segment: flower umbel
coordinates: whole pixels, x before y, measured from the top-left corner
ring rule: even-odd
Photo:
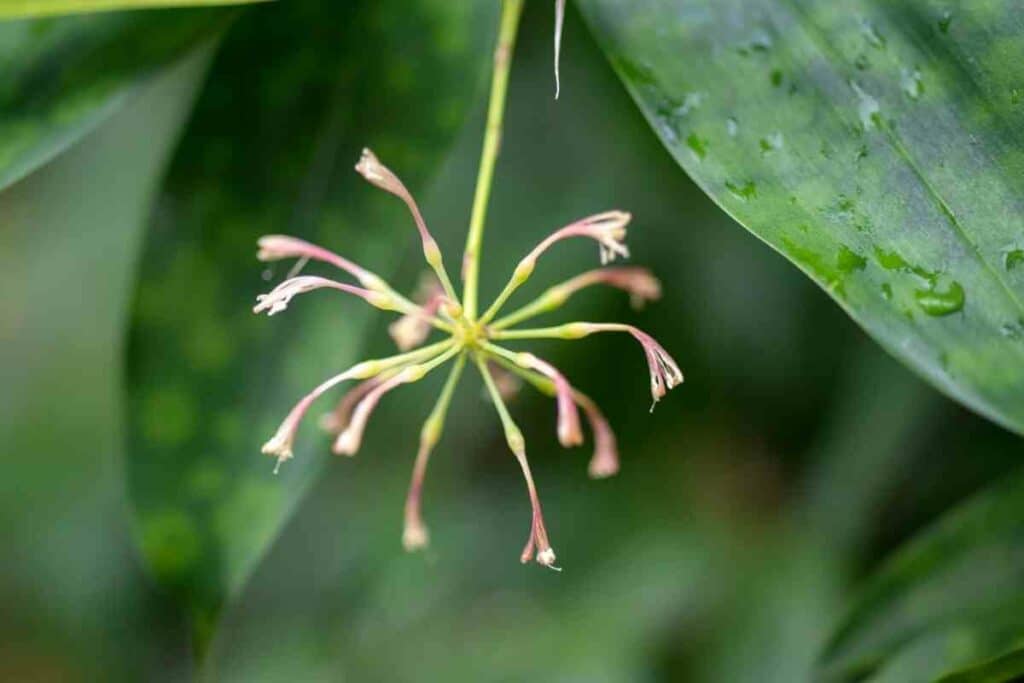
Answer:
[[[403,546],[410,552],[427,546],[430,537],[421,512],[423,485],[430,455],[439,443],[452,397],[468,362],[477,368],[499,417],[506,442],[522,471],[532,512],[530,530],[520,560],[554,568],[556,559],[544,520],[539,493],[529,465],[525,438],[506,407],[507,371],[556,399],[557,439],[563,447],[579,446],[585,441],[580,418],[581,409],[593,435],[594,451],[587,470],[592,478],[610,477],[619,470],[618,448],[613,431],[595,402],[571,385],[565,375],[548,362],[528,352],[510,350],[499,343],[505,340],[578,339],[600,332],[625,332],[639,341],[648,364],[651,393],[655,403],[684,379],[669,353],[649,335],[627,324],[578,322],[543,328],[520,328],[519,324],[559,308],[573,295],[598,283],[623,290],[638,304],[660,297],[660,284],[648,270],[635,267],[608,267],[589,271],[548,289],[539,298],[502,317],[497,317],[513,294],[531,277],[538,259],[562,240],[579,237],[597,241],[602,264],[629,254],[624,242],[631,214],[620,211],[607,211],[575,221],[546,237],[518,263],[502,292],[482,314],[477,313],[479,257],[490,184],[497,155],[510,57],[523,0],[505,0],[480,173],[463,263],[464,286],[461,298],[456,294],[443,263],[442,255],[414,198],[399,177],[367,148],[355,168],[368,182],[400,198],[408,208],[420,238],[425,260],[433,272],[413,301],[400,294],[377,275],[331,251],[296,238],[274,235],[260,238],[258,256],[263,262],[287,259],[331,265],[356,281],[359,286],[315,275],[292,276],[258,299],[253,312],[272,315],[286,310],[297,296],[323,288],[354,295],[374,307],[402,314],[388,329],[402,354],[361,362],[321,383],[295,405],[262,450],[277,459],[277,467],[292,457],[297,428],[314,401],[336,386],[350,380],[359,381],[321,421],[321,426],[335,437],[333,452],[349,456],[356,455],[373,412],[385,395],[403,385],[416,382],[451,361],[451,369],[434,406],[423,425],[404,512]],[[440,341],[424,344],[435,330],[446,337]]]

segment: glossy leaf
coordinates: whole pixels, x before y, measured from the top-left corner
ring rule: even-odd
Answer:
[[[4,74],[0,87],[0,190],[10,185],[64,150],[138,95],[158,70],[179,59],[191,49],[223,31],[235,13],[230,10],[181,10],[175,11],[109,14],[0,23],[0,72]]]
[[[826,651],[821,666],[823,679],[837,681],[885,681],[934,680],[969,681],[1010,680],[1004,672],[1024,673],[1020,653],[1024,629],[1024,475],[1019,474],[954,511],[896,555],[871,580]]]
[[[294,402],[321,380],[355,362],[366,349],[367,332],[388,318],[354,298],[311,295],[293,303],[287,312],[270,319],[252,314],[255,297],[286,275],[290,263],[267,269],[255,259],[258,236],[274,233],[296,234],[334,249],[385,277],[414,242],[415,231],[402,202],[364,182],[352,169],[364,145],[369,146],[417,192],[435,170],[482,85],[496,21],[496,3],[402,2],[336,3],[302,0],[259,7],[236,24],[221,52],[178,157],[146,253],[131,339],[129,387],[132,409],[128,479],[138,514],[142,548],[156,576],[192,611],[199,648],[208,640],[219,607],[240,589],[322,466],[332,460],[329,438],[316,428],[317,418],[341,392],[325,397],[302,428],[294,456],[275,478],[273,459],[259,452]],[[373,347],[374,356],[395,353],[390,343]],[[263,46],[258,66],[253,64],[252,45]]]
[[[946,393],[1011,430],[1024,431],[1024,134],[1024,16],[1014,0],[950,3],[937,0],[855,0],[839,3],[828,0],[580,0],[579,4],[616,70],[673,157],[724,210],[806,272],[882,345]]]
[[[9,19],[86,13],[90,12],[166,8],[248,4],[258,2],[265,2],[270,0],[0,0],[0,19]]]

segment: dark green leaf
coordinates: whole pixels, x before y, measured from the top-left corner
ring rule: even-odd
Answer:
[[[1003,683],[1007,681],[1017,680],[1024,675],[1024,648],[1019,648],[1006,654],[967,670],[944,677],[940,681],[940,683]]]
[[[28,20],[0,23],[0,143],[0,190],[10,185],[64,150],[137,95],[156,71],[181,57],[184,53],[222,31],[235,13],[229,10],[185,10],[95,15],[55,19]]]
[[[234,5],[268,1],[266,0],[0,0],[0,19],[34,17],[105,11],[182,7],[194,7],[224,5]]]
[[[193,611],[198,647],[202,647],[226,598],[238,592],[330,454],[328,437],[317,430],[316,420],[339,394],[325,397],[301,429],[294,458],[274,477],[274,460],[259,452],[294,402],[321,380],[357,361],[373,323],[384,323],[383,315],[352,298],[310,295],[272,319],[252,314],[256,295],[273,287],[255,257],[257,237],[271,233],[291,233],[328,246],[386,277],[414,240],[415,229],[401,202],[364,182],[352,169],[363,145],[369,146],[416,191],[435,170],[481,86],[496,21],[496,3],[403,2],[335,3],[306,0],[275,4],[250,13],[235,26],[220,55],[174,167],[145,257],[130,346],[131,444],[128,479],[139,518],[142,548],[157,578]],[[279,281],[291,265],[272,267],[267,275]],[[393,354],[390,344],[372,349],[376,356]],[[253,62],[253,45],[261,46],[258,64]]]
[[[119,469],[123,446],[123,346],[132,286],[146,222],[164,170],[213,54],[212,40],[154,76],[135,99],[64,154],[0,194],[0,367],[4,368],[0,392],[0,441],[9,455],[0,484],[0,517],[4,518],[3,630],[24,654],[5,656],[0,677],[12,680],[183,680],[173,674],[182,662],[156,673],[152,661],[180,662],[172,630],[169,653],[153,651],[170,629],[153,606],[151,583],[140,570],[125,520],[123,482]]]
[[[613,64],[656,131],[678,162],[728,213],[806,272],[881,344],[952,397],[1012,430],[1024,431],[1024,117],[1024,15],[1013,0],[954,3],[935,0],[856,0],[838,3],[831,0],[579,0]]]
[[[838,681],[859,680],[870,673],[880,680],[936,680],[963,670],[976,670],[978,674],[964,672],[952,680],[1008,680],[1004,678],[986,679],[981,673],[1009,670],[1020,666],[1020,656],[1006,654],[1020,649],[1024,630],[1024,475],[1018,475],[953,512],[895,556],[871,581],[827,650],[820,667],[825,679]]]

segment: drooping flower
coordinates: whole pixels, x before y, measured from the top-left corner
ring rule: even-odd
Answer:
[[[556,367],[528,352],[513,352],[495,343],[501,340],[544,338],[578,339],[599,332],[627,332],[640,343],[647,360],[652,398],[656,402],[684,379],[675,361],[651,336],[630,325],[614,323],[572,323],[550,328],[518,329],[513,325],[558,308],[572,295],[592,285],[603,284],[627,291],[634,300],[647,301],[660,296],[660,285],[648,271],[640,268],[606,268],[586,272],[548,290],[534,302],[495,322],[491,322],[509,297],[530,278],[537,260],[558,242],[574,237],[590,238],[600,244],[602,261],[628,254],[624,241],[631,214],[619,211],[604,212],[567,225],[540,242],[517,266],[510,281],[491,307],[478,317],[471,317],[445,287],[441,259],[430,254],[436,245],[415,202],[397,176],[367,149],[356,168],[372,183],[402,198],[410,209],[428,260],[439,277],[421,289],[414,304],[377,276],[330,251],[295,238],[272,236],[260,239],[260,260],[306,259],[334,265],[358,280],[362,288],[311,274],[290,278],[257,300],[255,312],[277,313],[285,310],[295,297],[319,289],[331,289],[354,295],[379,308],[404,314],[389,330],[403,354],[362,363],[322,383],[296,405],[263,450],[283,462],[291,457],[297,426],[313,402],[331,388],[349,379],[362,380],[322,422],[336,436],[333,451],[353,456],[360,447],[373,410],[388,392],[418,380],[453,358],[457,361],[436,406],[423,428],[405,509],[403,545],[411,551],[425,546],[430,538],[421,514],[422,488],[429,456],[439,440],[450,399],[467,358],[474,360],[501,419],[509,448],[521,466],[532,510],[530,533],[520,559],[552,567],[557,559],[549,541],[539,496],[527,459],[525,439],[510,415],[490,364],[496,364],[528,380],[557,399],[557,440],[566,448],[583,443],[578,406],[584,410],[596,445],[587,471],[596,479],[617,473],[620,464],[614,432],[595,403],[573,387]],[[445,341],[420,347],[433,328],[449,335]]]
[[[298,426],[315,400],[347,380],[359,381],[320,422],[335,437],[333,451],[350,456],[358,452],[375,409],[387,393],[420,379],[451,361],[448,377],[422,429],[405,504],[402,543],[409,552],[426,546],[430,536],[422,514],[423,486],[429,460],[441,438],[452,397],[468,362],[476,366],[501,422],[507,446],[520,466],[531,507],[530,530],[519,559],[555,569],[556,558],[544,519],[539,492],[529,464],[525,438],[507,408],[508,376],[518,377],[556,399],[556,437],[564,447],[578,446],[585,440],[579,416],[582,409],[593,436],[594,448],[587,470],[592,479],[611,476],[619,470],[618,446],[612,428],[594,401],[574,387],[559,369],[529,352],[509,350],[499,343],[506,340],[579,339],[598,332],[627,332],[640,343],[647,361],[652,398],[656,402],[684,379],[669,353],[651,336],[628,324],[577,322],[543,328],[521,328],[518,324],[559,308],[574,294],[597,284],[627,291],[635,305],[659,298],[661,290],[657,279],[645,269],[633,267],[601,268],[584,273],[552,287],[535,300],[498,319],[505,304],[532,275],[538,260],[559,242],[577,237],[596,241],[602,265],[630,255],[625,243],[630,213],[609,210],[570,223],[545,238],[520,261],[502,292],[486,310],[478,314],[477,301],[481,238],[491,179],[499,146],[501,122],[510,57],[523,0],[504,0],[481,168],[463,260],[463,296],[456,293],[443,262],[443,257],[414,198],[400,178],[367,148],[355,168],[370,183],[401,199],[408,209],[419,236],[424,257],[434,276],[412,301],[396,291],[380,277],[332,251],[293,237],[272,234],[258,240],[260,261],[297,260],[299,269],[308,262],[331,265],[355,280],[359,286],[315,275],[295,275],[257,299],[255,312],[273,315],[286,310],[297,296],[323,288],[353,295],[376,307],[402,315],[388,329],[401,354],[359,363],[318,385],[294,406],[262,451],[282,462],[291,459]],[[555,71],[557,96],[559,84],[558,64],[565,0],[556,0]],[[429,334],[436,331],[446,338],[428,344]]]

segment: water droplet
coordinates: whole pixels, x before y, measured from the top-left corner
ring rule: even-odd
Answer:
[[[763,155],[766,155],[776,151],[782,149],[784,145],[784,139],[781,132],[776,132],[768,136],[761,138],[759,144]]]
[[[826,159],[832,159],[833,150],[827,141],[822,141],[819,151],[822,157]]]
[[[657,123],[662,136],[668,144],[675,144],[678,140],[678,135],[671,120],[665,118],[659,117]]]
[[[878,100],[864,91],[856,82],[851,81],[850,84],[857,95],[859,100],[858,107],[858,113],[864,130],[869,131],[880,125],[881,121],[880,110],[880,106]]]
[[[274,275],[273,267],[266,267],[261,273],[261,277],[266,283],[273,279]]]
[[[876,249],[876,259],[881,267],[887,270],[894,271],[902,270],[908,267],[907,263],[900,255],[895,252],[887,252],[880,249]]]
[[[704,99],[704,94],[699,92],[691,92],[684,95],[683,103],[674,112],[680,116],[686,116],[692,111],[700,107]]]
[[[934,317],[946,316],[961,311],[965,301],[965,294],[962,286],[957,281],[950,281],[943,286],[936,282],[930,288],[915,290],[915,298],[920,308],[927,314]]]
[[[839,248],[836,258],[837,266],[841,272],[847,275],[855,271],[862,271],[866,266],[867,262],[866,258],[855,252],[848,247],[844,245]]]
[[[871,65],[868,56],[865,54],[861,54],[855,59],[854,64],[857,69],[861,71],[865,71],[869,69]]]
[[[909,69],[905,67],[901,69],[901,87],[908,97],[915,100],[919,98],[923,91],[923,86],[919,69]]]
[[[884,49],[886,45],[886,42],[884,37],[870,21],[865,19],[861,21],[861,30],[867,42],[875,48]]]
[[[862,144],[858,149],[855,157],[855,161],[860,161],[868,157],[869,153],[868,148],[866,144]]]
[[[937,23],[940,32],[947,35],[953,18],[953,13],[949,10],[942,11],[942,13]]]
[[[770,35],[762,30],[758,30],[751,38],[737,46],[737,52],[743,56],[749,56],[753,53],[757,52],[764,53],[769,51],[773,46],[773,41]]]
[[[1010,93],[1010,101],[1011,105],[1017,105],[1024,101],[1024,89],[1018,88],[1013,88]]]
[[[1015,340],[1020,340],[1024,339],[1024,320],[1020,320],[1014,321],[1016,322],[1007,323],[1001,326],[1000,331],[1004,337]]]
[[[1020,249],[1010,249],[1004,253],[1003,263],[1006,270],[1011,271],[1024,263],[1024,250]]]
[[[726,181],[725,186],[735,197],[743,201],[748,201],[757,197],[757,189],[754,181],[747,181],[741,184],[735,183],[731,181]]]
[[[730,137],[734,137],[738,134],[739,126],[737,121],[734,117],[729,117],[726,122],[726,128],[727,132]]]
[[[881,286],[881,290],[883,298],[887,301],[891,301],[893,296],[893,292],[892,287],[889,283],[883,283]]]
[[[707,153],[707,141],[701,138],[695,133],[691,133],[687,138],[686,143],[689,148],[697,160],[703,160]]]
[[[783,79],[783,75],[782,71],[778,69],[773,69],[770,74],[770,79],[771,83],[774,87],[778,87],[782,85]]]

